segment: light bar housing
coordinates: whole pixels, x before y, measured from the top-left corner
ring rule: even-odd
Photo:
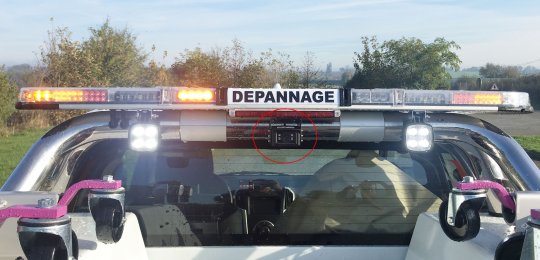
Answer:
[[[141,87],[131,88],[127,87],[123,88],[98,88],[94,87],[86,88],[63,88],[50,87],[46,88],[21,88],[19,96],[18,109],[118,109],[122,110],[157,109],[170,109],[181,108],[183,104],[189,106],[195,104],[207,104],[214,105],[216,102],[216,89],[210,88],[197,88],[197,89],[182,87],[165,87],[145,88]],[[175,105],[180,105],[180,107],[175,107]]]
[[[377,110],[399,110],[400,106],[404,110],[450,111],[483,111],[514,110],[524,112],[533,112],[528,93],[522,92],[486,91],[422,90],[394,89],[353,89],[351,92],[351,101],[352,107],[361,108],[366,108],[371,107]]]
[[[240,111],[253,111],[249,113],[238,113],[255,115],[257,111],[270,111],[283,108],[305,111],[440,111],[508,111],[533,112],[528,93],[522,92],[487,91],[418,90],[398,89],[264,89],[214,88],[161,87],[147,88],[100,88],[96,87],[66,88],[21,88],[17,109],[87,109],[144,110],[229,110],[231,116]],[[244,96],[243,100],[237,102],[238,97]]]

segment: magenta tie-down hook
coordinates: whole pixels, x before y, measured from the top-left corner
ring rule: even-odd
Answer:
[[[74,184],[67,189],[56,205],[52,205],[55,203],[50,199],[45,199],[39,200],[37,205],[14,205],[0,210],[0,224],[9,218],[23,218],[46,219],[56,219],[66,215],[67,213],[67,207],[71,201],[80,190],[85,189],[119,189],[122,185],[121,180],[84,180]]]
[[[67,207],[81,189],[91,189],[89,196],[96,192],[117,194],[116,197],[110,196],[97,199],[104,200],[111,200],[120,206],[116,209],[114,217],[119,218],[120,227],[101,228],[103,227],[98,225],[112,225],[99,219],[100,222],[96,221],[96,230],[106,230],[110,232],[102,232],[97,235],[98,239],[103,242],[100,238],[105,237],[112,237],[116,238],[111,242],[117,242],[120,238],[122,234],[125,212],[123,206],[123,198],[124,190],[121,186],[121,180],[113,180],[112,175],[104,176],[103,180],[86,180],[76,183],[67,189],[56,205],[54,200],[50,198],[46,198],[38,200],[37,205],[14,205],[0,210],[0,224],[8,218],[19,218],[17,227],[17,231],[21,248],[28,259],[58,259],[78,259],[78,241],[75,233],[71,227],[71,219],[67,214]],[[97,207],[96,211],[102,210],[103,207]],[[37,244],[41,245],[38,247],[34,246]],[[107,220],[111,216],[106,216]],[[58,254],[50,252],[58,252]]]
[[[456,188],[463,191],[473,190],[490,189],[494,190],[498,198],[501,202],[503,206],[509,209],[513,212],[515,212],[516,207],[514,199],[512,197],[505,187],[499,183],[493,181],[485,180],[476,180],[472,182],[461,182],[457,183]]]
[[[515,221],[516,205],[514,199],[504,186],[497,182],[486,180],[476,180],[471,176],[465,176],[462,182],[458,182],[449,195],[448,200],[441,203],[439,210],[439,221],[443,230],[448,237],[455,241],[465,241],[476,237],[480,229],[480,218],[479,211],[486,197],[488,188],[494,190],[497,197],[501,202],[503,207],[503,217],[507,223],[512,223]]]

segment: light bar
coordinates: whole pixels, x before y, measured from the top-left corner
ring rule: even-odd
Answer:
[[[201,104],[214,106],[216,102],[216,90],[208,88],[163,87],[146,88],[62,88],[46,87],[48,88],[23,88],[20,90],[19,101],[17,104],[17,109],[120,109],[134,110],[145,109],[164,109],[187,108],[191,105],[197,105],[190,109],[196,109],[201,108]],[[203,109],[209,109],[210,107],[203,107]]]
[[[396,89],[353,89],[351,92],[351,103],[353,107],[358,106],[372,106],[377,105],[388,106],[387,108],[399,109],[400,106],[405,110],[414,110],[415,107],[426,110],[444,110],[448,111],[459,110],[465,110],[469,111],[480,110],[505,110],[532,111],[528,93],[520,92],[480,91],[461,91],[439,90],[418,90]],[[378,108],[385,110],[383,106]]]
[[[19,96],[20,102],[27,103],[105,103],[128,104],[157,104],[168,103],[167,101],[172,100],[172,103],[215,103],[215,89],[167,88],[22,88]]]
[[[289,109],[312,113],[312,117],[330,117],[329,113],[335,113],[334,117],[339,117],[339,111],[491,111],[508,110],[526,112],[533,112],[528,93],[520,92],[480,91],[422,90],[394,89],[264,89],[231,88],[225,89],[172,87],[136,88],[21,88],[17,109],[88,109],[143,110],[220,110],[236,111],[241,113],[230,116],[245,117],[260,117],[260,111],[272,111],[276,109]]]

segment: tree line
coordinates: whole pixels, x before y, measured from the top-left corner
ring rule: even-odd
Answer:
[[[43,122],[42,124],[55,124],[73,115],[74,112],[53,113],[39,112],[15,112],[13,106],[19,87],[28,86],[68,87],[87,86],[143,87],[162,86],[215,87],[271,87],[276,83],[289,88],[330,87],[342,86],[346,88],[393,88],[438,89],[463,88],[464,83],[469,88],[474,88],[473,79],[465,77],[452,82],[449,71],[458,71],[461,63],[456,52],[460,47],[456,42],[437,37],[433,42],[425,42],[417,38],[404,38],[380,42],[375,36],[361,38],[360,50],[354,53],[354,72],[343,71],[341,81],[327,79],[332,70],[330,63],[325,74],[318,68],[315,53],[307,51],[300,63],[295,63],[289,54],[270,49],[260,53],[255,53],[244,46],[240,40],[234,38],[228,46],[204,50],[199,47],[184,50],[175,57],[172,65],[166,66],[163,61],[168,57],[168,53],[157,54],[155,45],[148,53],[138,44],[136,36],[126,28],[120,29],[112,27],[108,19],[101,26],[89,28],[89,37],[81,41],[74,40],[68,28],[55,28],[49,32],[47,37],[40,49],[38,66],[19,66],[7,72],[0,66],[0,123],[4,126],[22,124],[27,126],[29,122]],[[483,77],[516,79],[515,84],[499,83],[509,90],[520,90],[524,85],[526,90],[539,94],[540,76],[520,77],[516,68],[487,63],[479,72]],[[161,56],[162,60],[155,60],[154,56]]]
[[[278,82],[285,87],[325,87],[325,77],[316,65],[316,58],[313,52],[306,52],[302,63],[298,65],[294,63],[289,54],[270,49],[256,55],[250,50],[246,49],[240,40],[233,39],[230,46],[222,48],[216,47],[209,50],[204,50],[200,48],[186,49],[178,55],[172,65],[166,66],[162,61],[148,58],[156,55],[156,47],[152,45],[151,52],[146,52],[137,42],[136,36],[126,28],[120,29],[112,27],[108,19],[101,26],[89,28],[89,37],[83,41],[72,40],[72,34],[68,28],[55,28],[49,31],[46,39],[40,48],[38,65],[34,67],[19,66],[6,73],[4,66],[0,68],[0,107],[1,105],[0,122],[2,126],[8,125],[29,124],[25,122],[46,122],[41,124],[55,124],[77,113],[75,112],[46,113],[34,112],[16,112],[13,107],[19,87],[77,87],[81,86],[124,87],[180,86],[197,87],[271,87]],[[169,54],[164,51],[162,55],[163,61]],[[46,117],[36,121],[35,117]]]
[[[458,71],[461,63],[461,61],[455,51],[461,47],[453,41],[448,41],[443,38],[436,38],[432,43],[426,43],[419,39],[415,38],[404,38],[397,40],[388,40],[380,43],[375,36],[370,37],[362,37],[362,52],[355,52],[355,62],[354,60],[355,73],[351,80],[349,80],[345,86],[347,88],[402,88],[425,89],[446,89],[450,88],[449,81],[451,77],[448,70]]]

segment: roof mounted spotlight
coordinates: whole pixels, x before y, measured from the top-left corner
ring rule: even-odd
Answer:
[[[407,126],[405,130],[405,142],[406,146],[409,151],[420,152],[427,152],[432,148],[433,144],[433,133],[432,126],[428,124],[424,123],[412,123]]]
[[[410,151],[417,152],[426,152],[430,150],[433,145],[433,130],[431,125],[425,123],[425,119],[430,117],[426,112],[417,112],[411,111],[411,121],[407,124],[406,124],[404,137],[405,143],[406,148]]]
[[[128,132],[128,136],[131,149],[135,151],[146,152],[151,152],[155,151],[158,147],[160,142],[160,129],[159,124],[154,121],[155,117],[151,110],[144,110],[142,111],[138,111],[136,117],[137,122],[130,126]]]
[[[153,152],[158,148],[160,140],[160,135],[159,126],[155,124],[149,123],[134,123],[129,129],[128,135],[129,139],[130,148],[135,151],[146,152]]]

